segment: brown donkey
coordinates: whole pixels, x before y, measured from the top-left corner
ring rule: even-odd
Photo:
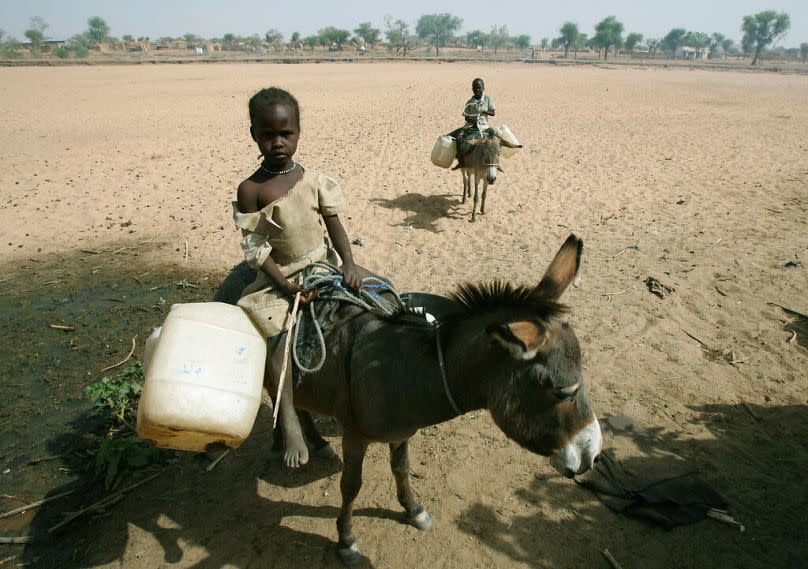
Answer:
[[[337,418],[343,426],[342,506],[337,522],[339,555],[344,563],[353,564],[363,559],[352,531],[352,511],[362,483],[362,464],[370,442],[388,442],[398,499],[406,514],[408,523],[423,531],[432,525],[430,517],[414,495],[409,482],[409,439],[421,428],[446,421],[469,411],[486,408],[506,435],[530,451],[549,457],[557,470],[570,478],[591,468],[601,450],[600,426],[584,394],[579,345],[572,328],[560,318],[565,309],[558,301],[578,272],[583,243],[572,234],[564,243],[537,286],[522,287],[498,281],[487,285],[462,285],[450,298],[424,294],[409,294],[410,300],[438,318],[435,323],[409,317],[388,321],[350,306],[341,310],[327,337],[327,361],[319,372],[305,376],[294,397],[297,408]],[[280,369],[282,354],[274,354],[271,368]]]
[[[490,138],[467,140],[457,152],[464,151],[464,165],[460,166],[463,180],[463,190],[461,202],[465,204],[467,197],[471,197],[471,181],[474,180],[474,195],[472,213],[472,222],[476,221],[476,214],[478,202],[480,195],[479,190],[480,180],[483,184],[479,213],[485,215],[485,206],[488,186],[495,183],[498,170],[502,171],[499,164],[500,159],[501,145],[520,149],[521,145],[514,145],[494,135]]]

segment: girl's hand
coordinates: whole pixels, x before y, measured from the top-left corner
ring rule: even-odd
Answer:
[[[341,268],[343,273],[343,282],[348,288],[354,291],[358,291],[362,284],[362,277],[356,266],[352,263],[344,263]]]
[[[307,304],[318,297],[318,292],[316,288],[305,292],[300,285],[287,281],[287,284],[283,288],[284,292],[292,298],[298,293],[300,293],[300,304]]]

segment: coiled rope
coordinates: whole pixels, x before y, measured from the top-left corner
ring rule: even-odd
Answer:
[[[390,318],[405,311],[404,303],[399,295],[388,282],[374,276],[363,277],[360,289],[356,292],[345,287],[343,274],[340,269],[326,262],[314,262],[304,270],[302,286],[304,291],[318,290],[318,297],[308,304],[308,312],[302,311],[294,323],[292,353],[299,374],[315,373],[321,369],[326,359],[325,330],[331,322],[338,308],[343,304],[348,303],[385,318]],[[310,364],[317,346],[319,350],[319,359],[314,365]],[[382,291],[392,293],[394,303],[381,296]],[[312,328],[317,344],[311,343]]]

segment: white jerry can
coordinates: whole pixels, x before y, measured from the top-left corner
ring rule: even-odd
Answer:
[[[442,168],[449,168],[452,164],[456,156],[456,143],[453,137],[447,135],[443,135],[438,137],[431,154],[431,160],[433,164]]]
[[[174,304],[162,327],[155,330],[147,342],[145,356],[145,380],[139,404],[136,430],[140,437],[162,448],[202,452],[211,443],[222,443],[233,448],[240,446],[252,429],[260,404],[267,351],[265,339],[242,309],[224,302]]]
[[[497,127],[494,130],[497,136],[502,140],[512,145],[521,146],[514,134],[511,131],[507,125],[502,124]],[[510,147],[502,144],[500,153],[503,158],[509,158],[518,152],[520,148]]]

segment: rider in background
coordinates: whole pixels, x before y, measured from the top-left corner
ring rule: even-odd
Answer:
[[[484,94],[485,87],[484,82],[481,78],[475,78],[472,83],[472,96],[466,103],[463,110],[463,114],[466,124],[448,134],[456,140],[458,164],[452,170],[460,169],[464,165],[462,148],[466,138],[480,137],[485,138],[489,129],[486,117],[495,115],[495,106],[489,96]]]

